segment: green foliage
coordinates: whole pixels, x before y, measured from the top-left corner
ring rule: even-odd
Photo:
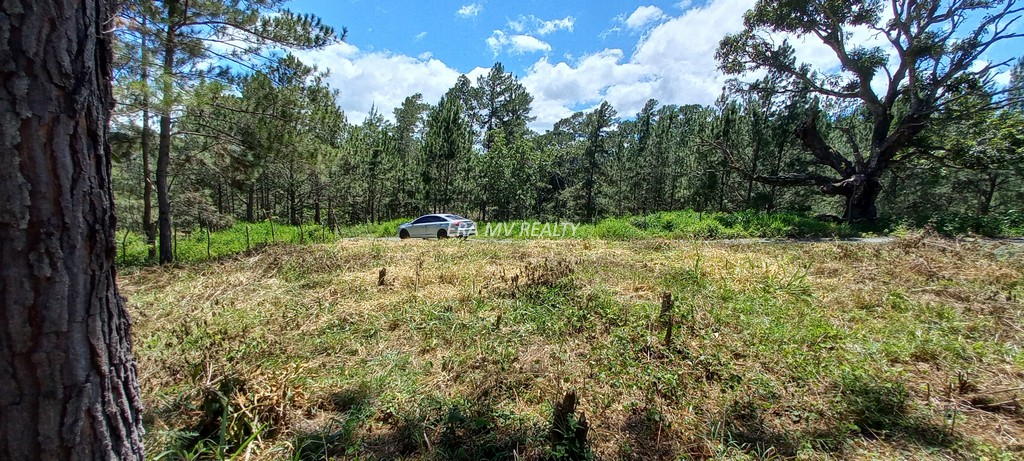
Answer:
[[[697,239],[764,238],[845,237],[860,235],[859,231],[845,224],[824,222],[811,217],[790,213],[761,213],[749,211],[730,213],[700,213],[692,211],[664,212],[630,218],[607,218],[592,226],[583,225],[576,238],[595,237],[612,240],[625,240],[642,238]]]
[[[1021,213],[1016,210],[1009,210],[1004,213],[996,213],[983,216],[955,211],[950,211],[916,215],[909,218],[894,221],[895,224],[887,226],[884,230],[894,233],[900,230],[914,229],[931,231],[947,237],[976,236],[995,238],[1018,237],[1024,236],[1024,220]]]
[[[574,237],[622,240],[648,238],[826,237],[930,225],[943,234],[1018,235],[1022,226],[1012,211],[1024,208],[1021,114],[1012,107],[996,113],[986,109],[999,98],[986,97],[984,78],[965,79],[957,88],[971,96],[937,110],[919,144],[905,146],[893,168],[870,178],[878,198],[881,220],[873,224],[841,225],[809,218],[814,215],[835,213],[851,204],[852,192],[828,171],[838,157],[809,159],[795,131],[814,129],[832,156],[866,155],[874,129],[871,105],[856,98],[815,98],[821,90],[848,91],[831,87],[878,66],[876,50],[851,50],[854,69],[837,80],[815,74],[810,82],[793,81],[789,62],[737,93],[727,93],[713,106],[662,104],[650,99],[637,114],[620,114],[607,102],[559,121],[544,135],[529,131],[532,97],[500,62],[474,82],[464,76],[433,106],[414,94],[395,110],[395,123],[374,108],[366,120],[350,123],[335,102],[336,91],[326,85],[326,74],[286,53],[234,75],[202,75],[182,88],[169,104],[186,110],[175,120],[172,213],[176,227],[229,227],[233,222],[282,217],[292,226],[317,221],[345,236],[392,236],[398,218],[430,212],[454,212],[485,223],[584,222]],[[724,40],[721,47],[752,46],[728,58],[761,68],[780,64],[757,59],[785,57],[789,44],[781,44],[773,55],[762,40],[772,28],[806,34],[809,27],[841,28],[877,19],[880,4],[814,2],[784,6],[761,2],[748,17],[747,31]],[[124,229],[143,231],[143,174],[138,154],[141,131],[134,116],[120,119],[114,180]],[[142,61],[154,62],[142,45],[125,37],[123,74],[118,74],[126,100],[140,102],[157,94],[151,85],[136,78]],[[327,39],[316,19],[285,14],[276,26],[312,33],[310,47]],[[145,14],[157,36],[169,13],[148,2],[138,2],[132,14]],[[906,118],[907,107],[899,93],[892,109],[895,119]],[[824,13],[835,14],[836,25],[819,21]],[[202,36],[188,48],[202,55]],[[819,189],[785,187],[809,181]],[[280,7],[274,5],[236,5],[239,9]],[[258,47],[239,51],[241,60]],[[217,9],[208,14],[235,14]]]
[[[187,232],[177,231],[174,240],[175,261],[191,263],[230,256],[268,245],[283,243],[290,244],[321,243],[332,242],[345,234],[337,234],[323,226],[315,225],[293,226],[263,221],[256,223],[236,223],[227,228],[210,232],[207,228],[197,228]],[[117,263],[122,266],[140,266],[149,264],[147,248],[144,237],[131,231],[119,231],[117,235]],[[369,232],[377,230],[375,225]],[[368,235],[360,232],[359,236]]]
[[[593,235],[599,238],[611,240],[626,240],[642,236],[642,232],[630,223],[627,218],[607,218],[594,225]]]
[[[456,203],[465,203],[463,196],[467,190],[469,179],[472,138],[472,128],[464,113],[466,109],[454,88],[443,96],[437,105],[428,113],[425,125],[424,157],[425,163],[422,175],[424,205],[434,209],[451,210]]]
[[[736,89],[804,100],[801,105],[810,109],[795,131],[807,154],[807,161],[785,168],[792,173],[763,172],[746,168],[746,177],[777,186],[814,186],[822,193],[846,198],[844,216],[852,220],[878,218],[876,200],[882,188],[881,177],[895,165],[913,160],[929,166],[946,166],[940,156],[932,155],[926,130],[944,118],[957,119],[991,115],[1004,104],[991,99],[977,104],[969,112],[960,107],[964,94],[995,87],[995,66],[974,67],[993,43],[1020,37],[1008,30],[992,29],[991,25],[1020,20],[1022,11],[1007,0],[953,3],[942,9],[929,2],[890,3],[849,0],[817,0],[809,1],[759,1],[744,16],[744,30],[722,38],[715,56],[724,72],[740,76],[763,70],[769,78],[751,83],[735,83]],[[784,34],[820,41],[831,49],[842,66],[823,69],[799,60],[792,41],[778,38]],[[868,47],[848,42],[851,31],[867,27],[890,39]],[[829,123],[850,116],[851,108],[860,110],[858,127],[846,125],[830,128]],[[716,146],[737,163],[731,147],[720,141]],[[977,23],[958,20],[969,15],[985,18]],[[817,112],[823,100],[830,115],[823,117]],[[994,166],[994,156],[987,152],[985,163]],[[977,135],[973,131],[963,142],[971,143]],[[887,75],[880,88],[876,76]],[[814,101],[806,101],[807,95],[815,95]],[[989,212],[983,205],[980,215]],[[950,33],[935,33],[942,28]]]

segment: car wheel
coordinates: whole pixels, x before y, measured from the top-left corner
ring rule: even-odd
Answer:
[[[403,229],[402,229],[399,234],[399,238],[402,239],[408,239],[410,236],[409,232],[407,230]]]
[[[448,236],[447,230],[444,229],[440,229],[437,234],[437,238],[440,239],[446,239]]]

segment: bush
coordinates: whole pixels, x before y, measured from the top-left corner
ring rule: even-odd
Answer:
[[[398,226],[405,223],[413,220],[415,218],[400,218],[388,221],[377,223],[373,232],[373,236],[378,237],[393,237],[398,235]]]
[[[642,232],[631,224],[629,220],[625,218],[607,218],[595,225],[594,231],[594,235],[599,238],[611,240],[624,240],[633,239],[641,236]]]
[[[987,237],[999,237],[1020,234],[1013,230],[1018,219],[1015,213],[1010,212],[1003,216],[993,215],[983,216],[954,212],[944,212],[932,214],[914,216],[909,222],[914,228],[928,228],[939,234],[952,237],[966,235],[979,235]]]

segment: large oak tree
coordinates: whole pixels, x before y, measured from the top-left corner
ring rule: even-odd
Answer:
[[[108,122],[112,105],[111,66],[110,2],[99,0],[11,0],[0,5],[0,195],[0,459],[19,460],[55,459],[70,460],[142,459],[140,400],[130,339],[130,321],[115,282],[115,222],[112,199]]]
[[[836,146],[819,127],[820,114],[815,105],[796,132],[805,149],[826,172],[808,171],[769,176],[752,174],[748,177],[768,184],[817,186],[822,194],[845,197],[845,219],[874,219],[877,215],[876,200],[881,189],[881,177],[891,166],[908,160],[925,150],[913,148],[923,130],[937,116],[952,108],[966,83],[991,87],[994,71],[1010,62],[985,62],[982,58],[997,43],[1023,36],[1014,28],[1022,10],[1013,0],[815,0],[761,0],[744,16],[745,30],[722,39],[717,55],[722,71],[736,75],[762,70],[787,82],[779,91],[792,93],[809,90],[822,97],[864,106],[869,114],[870,139],[847,138],[844,146]],[[809,37],[828,45],[842,67],[838,70],[818,69],[799,61],[787,37]],[[883,38],[880,46],[864,46],[853,39],[855,30]],[[982,110],[993,110],[1004,100],[996,99]]]

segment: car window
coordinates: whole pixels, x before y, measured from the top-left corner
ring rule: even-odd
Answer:
[[[439,216],[431,215],[427,215],[429,216],[424,216],[420,218],[413,222],[413,224],[422,224],[435,223],[445,221],[445,219]]]
[[[461,220],[467,219],[461,216],[452,214],[447,214],[449,215],[444,215],[450,219]]]

